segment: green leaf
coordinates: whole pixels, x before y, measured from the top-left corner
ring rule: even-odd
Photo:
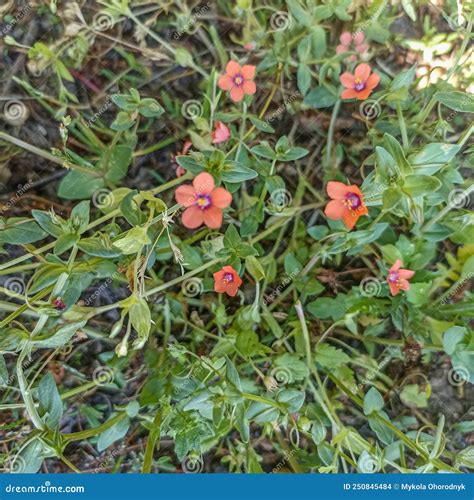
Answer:
[[[440,180],[435,177],[431,176],[423,175],[410,175],[405,178],[403,190],[407,192],[410,196],[414,197],[425,196],[430,194],[436,191],[440,188],[442,184]]]
[[[132,305],[129,311],[129,315],[132,326],[135,330],[139,336],[138,343],[136,340],[134,343],[134,347],[136,341],[136,348],[141,348],[148,338],[151,327],[151,314],[147,303],[144,298],[140,298],[139,300]]]
[[[316,317],[320,319],[326,319],[331,318],[336,321],[344,316],[345,310],[345,306],[342,300],[333,299],[328,297],[322,297],[308,304],[308,311]]]
[[[267,141],[262,141],[260,144],[251,148],[251,152],[256,155],[272,160],[276,158],[276,154],[274,150],[270,147]]]
[[[331,92],[325,87],[322,86],[312,90],[309,94],[307,94],[303,103],[312,108],[325,108],[333,106],[336,102],[338,98],[336,94]]]
[[[458,91],[448,91],[446,92],[438,92],[432,97],[436,100],[449,108],[459,112],[463,112],[474,113],[474,95]]]
[[[56,224],[53,221],[51,214],[47,212],[36,210],[32,210],[31,213],[34,218],[42,229],[43,229],[49,234],[57,238],[62,234],[63,234],[63,230]]]
[[[137,109],[142,116],[150,118],[154,118],[159,116],[164,113],[163,107],[159,104],[157,100],[153,98],[142,98]]]
[[[283,153],[277,153],[277,157],[279,161],[294,161],[303,157],[306,156],[309,152],[307,149],[299,147],[292,147]]]
[[[312,21],[311,16],[308,11],[305,10],[297,0],[287,0],[287,4],[290,12],[297,22],[303,26],[310,27]]]
[[[18,245],[32,243],[45,238],[47,234],[36,222],[25,218],[9,218],[6,223],[5,227],[0,232],[0,243],[6,243],[14,245]]]
[[[229,249],[233,249],[237,248],[240,244],[241,242],[241,238],[237,229],[234,225],[229,225],[225,233],[224,238],[224,246]]]
[[[117,247],[123,254],[128,255],[133,254],[138,252],[146,245],[150,244],[151,241],[147,233],[147,228],[139,226],[140,227],[135,227],[126,232],[123,237],[114,242],[115,247]]]
[[[3,385],[7,385],[8,383],[9,378],[7,366],[3,355],[0,354],[0,386]]]
[[[45,424],[52,429],[57,427],[62,419],[63,407],[61,399],[55,383],[54,378],[51,372],[48,372],[41,380],[38,386],[38,395],[39,407],[38,412]]]
[[[389,188],[384,190],[382,198],[383,202],[383,206],[384,210],[390,210],[397,206],[402,200],[403,196],[402,192],[397,188]]]
[[[131,162],[133,150],[130,146],[122,145],[118,145],[113,148],[111,152],[107,151],[103,153],[103,162],[108,161],[108,165],[104,165],[107,169],[105,179],[113,183],[117,182],[124,178],[127,174],[128,168]]]
[[[80,239],[79,235],[72,233],[68,233],[66,234],[62,234],[56,241],[54,247],[54,251],[55,255],[60,255],[68,250],[73,247],[75,243]]]
[[[385,181],[389,182],[393,180],[392,178],[394,177],[398,178],[400,175],[400,171],[394,157],[383,147],[378,146],[375,148],[376,152],[377,165],[376,168],[377,172]]]
[[[281,379],[288,379],[288,382],[305,380],[309,375],[309,369],[306,363],[302,361],[297,354],[289,353],[285,353],[275,358],[274,361],[275,368],[274,372],[278,379],[278,373],[281,373]]]
[[[403,88],[407,87],[413,83],[415,77],[416,71],[416,65],[413,65],[410,69],[403,71],[396,76],[393,80],[389,89],[393,92]]]
[[[253,179],[258,176],[257,172],[243,165],[236,162],[232,162],[232,166],[230,170],[226,170],[222,173],[221,177],[222,181],[229,183],[238,183]]]
[[[296,413],[302,406],[305,400],[305,391],[299,391],[291,389],[284,389],[279,392],[277,398],[278,402],[283,403],[289,407],[287,409],[289,413]]]
[[[109,428],[100,434],[97,444],[97,448],[100,453],[107,448],[112,444],[117,441],[123,438],[126,434],[129,428],[130,424],[130,420],[127,416],[117,422]]]
[[[424,391],[421,390],[418,384],[409,384],[404,386],[400,394],[400,399],[406,406],[411,407],[426,408],[428,405],[428,394]]]
[[[98,257],[108,258],[112,258],[119,257],[122,253],[120,249],[111,244],[107,245],[101,240],[96,237],[92,237],[88,238],[83,238],[77,243],[77,247],[84,252],[90,255]]]
[[[453,159],[462,147],[458,145],[439,143],[431,143],[426,146],[419,152],[409,157],[410,164],[419,172],[423,169],[423,173],[429,175],[434,173],[440,169],[444,165]]]
[[[258,118],[254,116],[249,116],[249,119],[254,126],[259,130],[263,132],[270,133],[274,133],[275,129],[266,121],[261,120]]]
[[[134,199],[137,194],[137,190],[133,190],[126,195],[123,199],[120,204],[120,210],[122,214],[130,225],[135,226],[140,225],[142,220],[141,213],[140,209],[137,203]]]
[[[239,374],[235,366],[230,359],[226,358],[226,377],[232,385],[234,389],[235,387],[238,391],[242,391],[242,387]]]
[[[326,38],[326,33],[324,29],[320,26],[315,26],[313,25],[311,29],[312,54],[315,59],[321,59],[325,54],[327,49]]]
[[[297,71],[297,82],[298,88],[300,92],[304,97],[309,89],[311,82],[312,77],[310,69],[304,63],[299,63]]]
[[[68,324],[61,327],[54,333],[38,340],[31,341],[32,346],[37,349],[55,349],[63,346],[69,342],[76,332],[86,324],[86,321],[81,321]]]
[[[251,256],[247,256],[245,260],[246,268],[250,274],[256,281],[262,281],[265,277],[265,273],[263,267],[254,255],[249,255]]]
[[[71,171],[63,178],[59,185],[58,194],[61,198],[68,199],[86,199],[91,197],[98,189],[103,188],[105,184],[103,179],[92,174],[76,171]]]
[[[445,352],[449,355],[453,355],[458,348],[459,343],[463,340],[468,330],[464,327],[457,326],[453,326],[444,332],[442,341],[443,343],[443,348]]]
[[[373,412],[382,410],[384,406],[384,401],[382,396],[379,392],[375,387],[371,387],[365,395],[363,405],[363,410],[365,415],[369,415]]]
[[[120,111],[117,115],[114,121],[110,126],[111,129],[117,131],[125,131],[132,127],[136,121],[132,118],[130,113],[124,111]]]
[[[413,22],[416,22],[417,18],[416,12],[411,0],[402,0],[402,6],[406,13],[410,18]]]
[[[395,159],[395,161],[399,168],[399,170],[405,174],[408,174],[412,173],[412,169],[406,158],[402,147],[395,137],[385,132],[384,137],[384,145],[389,154]]]
[[[343,351],[332,346],[328,344],[323,343],[319,343],[316,347],[315,352],[315,361],[325,368],[329,369],[333,369],[340,366],[347,364],[350,360],[349,356]]]

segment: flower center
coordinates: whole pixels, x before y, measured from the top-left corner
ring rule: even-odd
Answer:
[[[361,207],[362,203],[361,199],[357,194],[348,192],[345,196],[345,199],[349,208],[353,210],[356,210]]]
[[[234,277],[232,273],[226,272],[223,276],[222,281],[227,284],[232,282],[234,281]]]
[[[366,83],[359,79],[357,79],[355,80],[354,89],[357,91],[361,91],[365,89],[366,87]]]
[[[390,272],[388,278],[389,282],[393,283],[397,283],[397,282],[399,279],[399,273],[395,271],[391,271],[393,272]]]
[[[199,208],[203,210],[208,208],[211,204],[211,199],[210,195],[206,194],[198,194],[197,197],[195,204]]]
[[[234,84],[238,87],[239,87],[243,84],[244,80],[242,76],[242,75],[239,74],[234,77]]]

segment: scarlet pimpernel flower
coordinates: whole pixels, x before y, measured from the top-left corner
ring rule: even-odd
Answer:
[[[350,99],[355,98],[359,100],[364,100],[368,98],[374,88],[378,85],[380,78],[376,73],[372,73],[371,67],[367,63],[362,63],[357,66],[353,74],[345,71],[340,77],[340,81],[345,88],[341,95],[342,99]]]
[[[231,266],[224,266],[221,270],[213,274],[214,278],[214,291],[218,293],[227,293],[228,296],[234,297],[242,283],[242,280],[239,276],[236,270]]]
[[[341,182],[333,181],[329,181],[327,187],[327,194],[332,200],[325,206],[325,215],[332,220],[342,220],[349,230],[353,228],[360,217],[369,213],[363,202],[363,196],[358,186],[354,185],[348,186]]]
[[[221,187],[215,187],[214,179],[210,173],[202,172],[195,177],[191,186],[190,184],[179,186],[175,192],[175,197],[176,201],[186,207],[182,215],[182,219],[183,225],[189,229],[194,229],[204,224],[211,229],[218,229],[222,224],[223,216],[222,209],[226,208],[232,203],[232,196],[227,190]]]
[[[226,73],[220,76],[218,81],[218,85],[221,90],[230,91],[230,97],[235,102],[240,102],[244,97],[244,95],[253,95],[256,91],[256,85],[253,80],[256,72],[256,67],[252,65],[245,65],[241,67],[236,61],[230,61],[226,67]]]
[[[387,282],[389,286],[392,296],[395,296],[399,294],[400,290],[408,291],[410,288],[410,284],[408,280],[412,278],[414,274],[414,271],[406,269],[401,269],[402,263],[398,258],[390,269],[387,278]]]
[[[340,37],[340,44],[336,48],[336,53],[350,52],[352,46],[360,54],[362,54],[368,50],[368,44],[364,43],[365,37],[364,33],[362,31],[358,31],[353,35],[349,32],[343,32]],[[349,59],[351,61],[357,61],[357,56],[352,54]]]

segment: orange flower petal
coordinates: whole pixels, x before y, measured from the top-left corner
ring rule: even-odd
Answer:
[[[219,77],[218,84],[219,88],[226,91],[230,90],[233,86],[234,85],[233,80],[229,75],[225,74]]]
[[[231,204],[232,200],[232,194],[225,189],[221,187],[217,187],[211,192],[212,205],[216,207],[221,209],[226,208]]]
[[[366,82],[366,89],[373,89],[378,85],[380,81],[380,77],[378,74],[374,73],[372,73],[369,77]]]
[[[326,205],[324,213],[330,219],[334,220],[338,220],[342,218],[345,210],[346,209],[342,202],[338,200],[332,200]]]
[[[244,94],[252,95],[255,94],[256,90],[256,85],[254,81],[250,80],[247,80],[243,83],[242,88]]]
[[[231,99],[235,102],[239,102],[243,99],[244,95],[244,91],[243,88],[239,87],[235,87],[231,89],[230,94]]]
[[[392,297],[393,296],[399,295],[398,294],[400,290],[395,284],[396,283],[390,282],[388,280],[388,283]]]
[[[218,208],[214,206],[210,206],[210,207],[202,211],[203,216],[204,224],[211,229],[216,229],[220,228],[222,224],[223,216],[222,209]]]
[[[400,277],[399,284],[399,288],[405,291],[408,291],[410,288],[410,284],[407,280]]]
[[[194,229],[202,225],[204,221],[203,218],[203,210],[195,206],[191,206],[184,211],[182,215],[182,222],[185,227],[189,229]]]
[[[193,185],[195,189],[196,193],[203,194],[210,194],[214,190],[215,186],[214,177],[213,179],[212,175],[206,172],[202,172],[196,176],[193,180]]]
[[[347,88],[352,90],[355,84],[355,76],[348,72],[343,72],[345,73],[341,74],[339,78],[342,85]]]
[[[344,198],[348,191],[348,186],[341,182],[337,181],[329,181],[326,187],[326,190],[329,197],[333,199],[344,199]]]
[[[402,263],[400,259],[397,259],[390,269],[389,268],[389,272],[398,272],[401,267]]]
[[[371,68],[368,64],[364,63],[357,65],[354,74],[357,79],[359,79],[364,82],[367,80],[371,72]]]
[[[252,65],[244,65],[241,70],[241,73],[245,80],[250,80],[254,78],[255,76],[256,70],[256,66]]]
[[[358,93],[358,92],[353,89],[345,89],[341,94],[341,98],[344,99],[351,99],[357,97]]]
[[[236,295],[239,288],[239,286],[234,282],[232,282],[227,284],[226,292],[229,296],[233,297]]]
[[[188,184],[189,185],[182,185],[177,188],[175,192],[175,198],[177,202],[181,204],[185,207],[189,207],[194,204],[196,196],[196,192],[193,186]]]
[[[411,279],[414,276],[415,272],[411,270],[403,269],[401,269],[397,272],[399,272],[399,277],[405,280]]]
[[[241,67],[237,62],[233,61],[229,61],[226,67],[226,73],[231,77],[235,76],[240,73],[241,73]]]
[[[359,100],[363,100],[367,99],[372,92],[372,89],[368,88],[365,88],[365,89],[359,92],[357,92],[355,97]]]
[[[342,220],[347,228],[347,229],[352,230],[355,225],[356,224],[359,217],[359,216],[358,212],[346,209],[343,214]]]
[[[220,271],[219,273],[214,273],[214,291],[218,293],[224,293],[226,292],[227,284],[222,281],[222,276],[220,277],[216,277],[216,274],[222,274],[220,273],[224,274]]]

